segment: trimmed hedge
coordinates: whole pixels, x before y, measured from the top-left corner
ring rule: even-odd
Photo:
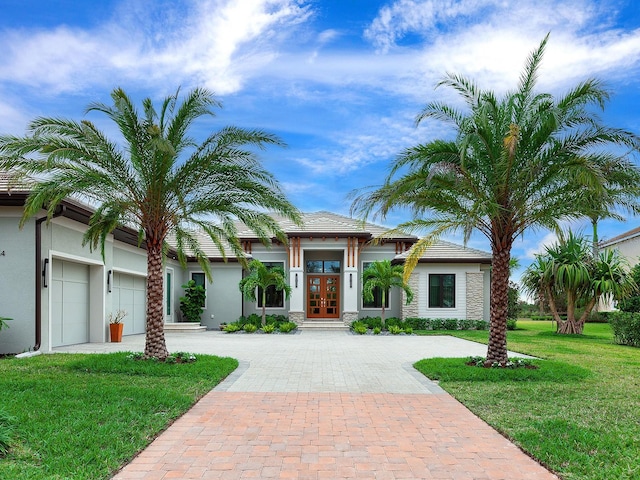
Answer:
[[[608,312],[608,319],[614,334],[614,341],[619,344],[623,345],[627,345],[635,347],[640,347],[640,313],[630,312],[619,312]]]
[[[392,327],[399,327],[406,330],[408,327],[414,331],[419,330],[487,330],[489,325],[487,321],[481,320],[430,318],[410,317],[403,321],[395,316],[385,320],[385,329],[388,330]],[[380,317],[364,317],[352,323],[352,327],[365,325],[367,329],[371,329],[382,328],[382,323]]]

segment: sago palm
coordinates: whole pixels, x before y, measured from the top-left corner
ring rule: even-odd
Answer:
[[[413,298],[413,293],[410,287],[403,279],[403,273],[404,269],[402,265],[392,265],[389,260],[374,261],[362,272],[363,284],[363,298],[368,302],[374,302],[374,290],[379,289],[381,297],[381,318],[383,328],[385,324],[385,309],[386,297],[392,287],[402,288],[406,295],[406,303],[410,304]]]
[[[267,289],[273,286],[276,291],[284,291],[285,298],[289,298],[291,291],[291,286],[287,283],[285,273],[283,268],[278,266],[269,267],[265,265],[259,260],[255,259],[249,263],[249,274],[240,281],[239,286],[240,290],[245,298],[254,301],[257,299],[256,294],[261,289],[262,317],[262,326],[266,326],[266,305]]]
[[[582,192],[586,185],[596,194],[604,189],[606,167],[615,162],[623,170],[637,169],[625,156],[629,148],[638,148],[638,139],[630,132],[604,126],[594,112],[594,107],[604,107],[609,95],[598,80],[589,79],[579,84],[560,97],[536,92],[537,76],[547,41],[547,37],[529,57],[516,89],[499,96],[490,90],[480,89],[472,80],[456,75],[449,75],[438,85],[452,88],[466,104],[465,111],[441,102],[429,103],[417,117],[416,125],[428,120],[443,121],[455,130],[455,140],[438,139],[407,149],[394,162],[385,183],[371,191],[360,192],[352,206],[352,212],[363,217],[384,217],[393,209],[408,209],[414,219],[398,226],[403,231],[428,231],[414,247],[405,265],[405,278],[409,275],[428,246],[444,233],[462,232],[466,242],[474,230],[488,238],[492,252],[492,276],[490,302],[490,328],[487,362],[507,362],[506,326],[508,306],[509,268],[512,247],[516,238],[533,228],[558,229],[560,220],[585,216],[588,210]]]
[[[206,116],[214,116],[213,109],[221,105],[208,90],[198,88],[188,92],[180,102],[178,92],[165,98],[157,110],[149,98],[143,100],[141,113],[137,110],[129,96],[118,87],[111,93],[112,105],[93,102],[86,111],[103,113],[115,124],[123,138],[112,141],[89,120],[77,121],[54,118],[37,118],[30,123],[26,137],[0,136],[0,168],[13,170],[25,178],[38,178],[26,202],[22,223],[45,207],[50,217],[63,199],[73,196],[96,206],[83,239],[92,248],[103,247],[108,236],[119,224],[137,229],[147,251],[146,356],[167,357],[163,326],[163,263],[170,239],[183,266],[188,256],[196,259],[210,280],[211,274],[208,258],[199,241],[197,230],[208,236],[223,254],[228,246],[239,259],[244,259],[233,222],[241,220],[266,244],[274,235],[286,242],[285,236],[273,219],[262,211],[272,211],[298,222],[300,214],[287,200],[273,176],[263,168],[254,149],[283,144],[276,136],[261,131],[229,127],[211,133],[199,144],[189,133],[195,122]]]

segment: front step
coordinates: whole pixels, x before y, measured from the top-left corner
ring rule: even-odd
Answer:
[[[181,333],[195,333],[204,332],[207,330],[206,326],[202,326],[200,323],[190,322],[169,322],[164,324],[164,332]]]
[[[305,320],[302,324],[298,326],[298,330],[309,330],[307,331],[316,330],[344,331],[349,331],[349,326],[344,324],[341,320]]]

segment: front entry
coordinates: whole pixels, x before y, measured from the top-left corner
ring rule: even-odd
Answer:
[[[340,291],[339,284],[340,276],[326,275],[319,276],[313,275],[307,275],[307,318],[339,318],[339,303]]]

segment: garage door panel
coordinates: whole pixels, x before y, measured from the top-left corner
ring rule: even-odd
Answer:
[[[114,277],[114,286],[113,308],[126,311],[127,315],[123,321],[125,335],[140,334],[145,332],[146,294],[146,280],[144,277],[115,272]]]
[[[70,345],[89,341],[89,267],[82,264],[54,259],[52,263],[52,270],[53,278],[51,288],[51,341],[53,346]]]

